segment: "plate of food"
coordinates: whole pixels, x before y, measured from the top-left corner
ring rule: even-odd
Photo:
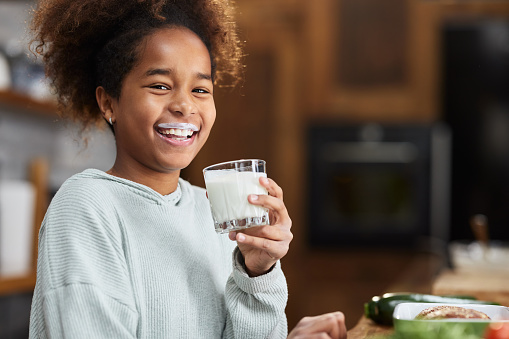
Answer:
[[[489,324],[494,322],[501,323],[509,322],[509,308],[504,306],[494,305],[466,304],[457,305],[459,304],[402,303],[396,306],[393,315],[394,328],[396,333],[401,333],[412,334],[417,332],[435,334],[454,328],[461,328],[462,330],[482,336],[486,328]]]

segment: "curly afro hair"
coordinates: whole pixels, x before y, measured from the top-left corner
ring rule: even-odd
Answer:
[[[211,57],[213,81],[218,85],[234,86],[240,81],[242,70],[242,47],[237,34],[237,29],[233,16],[234,7],[230,0],[41,0],[35,10],[31,28],[34,34],[31,48],[35,53],[43,56],[47,75],[58,95],[59,111],[61,115],[83,123],[85,128],[103,121],[102,116],[96,101],[95,90],[98,86],[103,86],[112,97],[119,98],[123,80],[137,62],[140,43],[148,35],[161,28],[176,26],[186,27],[196,33],[208,48]]]

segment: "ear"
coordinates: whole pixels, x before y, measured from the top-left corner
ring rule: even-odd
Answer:
[[[113,99],[105,90],[102,86],[100,86],[96,88],[96,99],[99,107],[104,118],[107,122],[111,120],[111,121],[115,121],[113,106]]]

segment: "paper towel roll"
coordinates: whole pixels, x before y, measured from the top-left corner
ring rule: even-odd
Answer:
[[[0,54],[0,90],[6,90],[10,89],[11,85],[10,67],[6,57],[5,56],[1,51]]]
[[[31,183],[27,181],[0,181],[0,277],[4,277],[23,276],[29,274],[31,270],[32,248],[35,207],[35,189]]]

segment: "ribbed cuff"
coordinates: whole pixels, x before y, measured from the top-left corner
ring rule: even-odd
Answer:
[[[279,284],[283,283],[286,287],[286,280],[282,271],[279,259],[268,272],[262,275],[255,277],[249,277],[246,271],[243,257],[238,247],[237,246],[233,252],[233,278],[238,287],[248,294],[253,294],[276,290],[280,288]]]

